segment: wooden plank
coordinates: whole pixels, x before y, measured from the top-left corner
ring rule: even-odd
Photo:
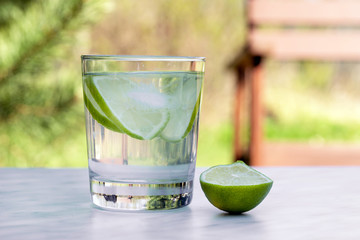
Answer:
[[[250,47],[254,54],[266,54],[281,60],[314,60],[337,61],[360,61],[360,49],[359,45],[360,41],[360,31],[356,32],[350,31],[274,31],[268,31],[254,30],[249,34]]]
[[[340,143],[329,143],[325,144],[317,143],[300,143],[278,142],[266,142],[264,145],[264,157],[260,164],[263,166],[292,166],[337,165],[349,166],[360,165],[360,143],[355,143],[348,144]]]
[[[360,26],[360,16],[359,12],[360,8],[360,1],[356,0],[316,0],[312,1],[304,0],[248,0],[248,18],[249,22],[256,25],[259,24],[301,25],[331,25],[335,26],[348,25]]]

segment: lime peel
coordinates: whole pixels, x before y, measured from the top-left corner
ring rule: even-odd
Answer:
[[[189,100],[175,104],[183,107],[183,109],[179,108],[175,109],[176,111],[170,109],[170,120],[168,124],[164,130],[160,135],[161,138],[167,141],[174,142],[178,141],[186,137],[192,129],[198,114],[201,102],[202,90],[202,82],[200,88],[197,81],[201,81],[203,80],[197,80],[190,78],[184,85],[182,92],[182,99],[187,99]]]
[[[118,128],[105,114],[97,104],[95,100],[93,98],[91,94],[86,85],[85,83],[84,86],[84,95],[83,93],[84,101],[85,105],[88,110],[94,119],[99,123],[105,127],[111,130],[116,132],[123,133],[122,129]]]
[[[200,179],[201,187],[210,203],[211,203],[216,207],[224,211],[232,213],[242,213],[253,209],[263,201],[269,192],[273,184],[272,180],[263,174],[248,166],[243,161],[239,161],[229,165],[221,165],[212,167],[201,174]]]
[[[141,111],[138,109],[133,109],[135,105],[133,99],[130,107],[126,107],[127,101],[117,100],[110,99],[113,98],[125,97],[128,93],[115,92],[119,89],[124,89],[124,84],[116,80],[104,78],[94,77],[90,81],[89,79],[87,84],[90,91],[95,100],[104,112],[118,128],[122,129],[124,133],[134,138],[142,140],[146,139],[151,139],[158,135],[165,127],[170,118],[169,114],[165,107],[156,109],[152,108],[153,111],[147,111],[148,109]],[[112,85],[104,82],[111,81],[120,86],[110,86]],[[136,126],[137,121],[144,123],[145,126]],[[144,105],[143,99],[140,100],[138,105]],[[122,106],[118,106],[118,102],[124,105]],[[133,94],[135,98],[139,94]],[[155,121],[151,123],[151,119],[155,119]],[[132,116],[132,118],[125,119],[130,116]],[[144,106],[140,107],[144,108]]]
[[[136,139],[143,140],[150,140],[158,136],[166,141],[172,142],[176,142],[186,137],[192,129],[197,118],[200,106],[203,81],[203,74],[196,72],[146,72],[136,73],[131,72],[127,73],[105,74],[91,74],[83,76],[84,98],[86,106],[93,118],[105,127],[114,131],[126,134]]]

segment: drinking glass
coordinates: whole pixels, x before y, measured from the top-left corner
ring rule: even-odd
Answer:
[[[102,209],[127,210],[171,209],[189,205],[193,196],[193,182],[197,152],[199,121],[199,116],[204,77],[205,57],[146,56],[91,55],[82,55],[82,77],[85,111],[89,174],[91,198],[94,206]]]

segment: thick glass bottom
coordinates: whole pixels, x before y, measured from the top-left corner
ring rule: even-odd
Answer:
[[[173,209],[185,206],[191,203],[192,197],[193,181],[175,183],[147,184],[141,183],[129,183],[107,182],[95,180],[90,180],[92,202],[98,207],[110,210],[145,210],[168,209]]]

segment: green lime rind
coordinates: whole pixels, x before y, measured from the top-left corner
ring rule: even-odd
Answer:
[[[191,130],[193,126],[193,124],[195,120],[199,110],[201,102],[202,90],[202,88],[199,93],[199,95],[193,111],[191,117],[191,119],[186,130],[183,135],[182,138],[186,137],[187,135]]]
[[[188,98],[188,101],[196,98],[196,102],[191,103],[189,108],[191,112],[191,116],[187,115],[186,110],[179,109],[175,112],[170,110],[170,120],[168,125],[160,135],[160,137],[166,141],[171,142],[175,142],[179,141],[187,136],[193,127],[195,121],[200,107],[201,102],[202,90],[202,81],[201,83],[200,90],[197,90],[198,86],[197,80],[195,80],[196,75],[193,74],[193,78],[190,77],[184,85],[184,89],[181,91],[183,95],[190,95],[188,96],[183,96],[184,98]],[[195,91],[195,92],[192,97],[191,91]],[[185,123],[187,125],[182,125]]]
[[[263,201],[270,191],[274,182],[263,174],[248,166],[240,161],[230,165],[223,165],[215,166],[207,170],[200,175],[200,181],[201,187],[207,198],[211,204],[220,209],[227,212],[236,214],[246,212],[256,207]],[[231,168],[233,167],[240,167],[244,172],[236,173],[240,175],[245,175],[244,178],[249,178],[250,181],[246,181],[244,185],[240,183],[233,185],[228,185],[232,180],[233,176],[224,170],[225,174],[217,179],[213,176],[208,178],[207,175],[213,171],[223,171],[221,168]],[[251,184],[251,177],[254,179],[254,184]]]
[[[123,133],[122,129],[118,128],[102,111],[93,98],[90,93],[85,83],[83,87],[84,91],[83,93],[84,98],[84,102],[86,107],[94,119],[100,124],[106,128],[116,132]]]
[[[190,120],[186,129],[184,133],[179,137],[172,138],[168,136],[167,136],[162,132],[160,135],[161,138],[166,141],[171,142],[177,142],[181,140],[187,136],[192,129],[193,127],[194,122],[198,113],[200,107],[201,97],[201,91],[198,97],[197,101],[193,110]]]
[[[170,118],[169,113],[164,109],[157,111],[159,112],[149,113],[151,115],[161,115],[161,120],[155,124],[149,122],[145,128],[152,130],[145,135],[141,134],[135,132],[144,126],[135,127],[131,130],[121,121],[117,115],[117,113],[112,110],[108,103],[103,96],[109,94],[104,94],[102,95],[100,91],[97,87],[97,83],[95,83],[94,77],[91,78],[86,78],[85,80],[91,94],[94,98],[96,102],[100,107],[105,114],[114,124],[126,134],[136,139],[143,140],[149,140],[159,135],[159,134],[165,127]],[[132,120],[141,119],[147,121],[147,117],[138,112],[137,110],[132,108],[130,100],[126,102],[130,105],[125,110],[125,105],[123,105],[124,109],[120,108],[122,112],[122,116],[132,116]],[[112,96],[117,96],[126,95],[126,93],[119,92],[124,88],[124,83],[119,83],[119,79],[114,80],[112,79],[108,79],[119,85],[115,86],[110,86],[115,88],[110,90],[113,92],[108,95],[115,94]],[[108,80],[105,78],[98,80],[100,81],[104,81]],[[126,104],[119,100],[121,104]]]
[[[271,188],[271,184],[262,184],[254,186],[244,186],[235,188],[230,186],[221,187],[207,183],[202,183],[201,186],[208,200],[216,207],[221,210],[231,213],[241,213],[246,212],[251,210],[260,204],[264,200]],[[252,197],[248,197],[249,194]]]

